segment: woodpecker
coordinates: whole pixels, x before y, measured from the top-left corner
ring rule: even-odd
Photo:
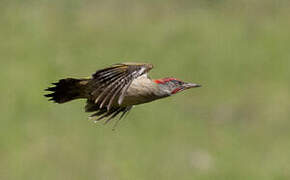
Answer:
[[[159,99],[167,97],[190,88],[202,87],[198,84],[184,82],[178,79],[170,77],[158,79],[152,79],[148,77],[148,73],[153,67],[153,65],[148,63],[131,63],[123,63],[115,64],[109,67],[98,70],[89,78],[80,78],[82,79],[71,78],[61,79],[55,83],[51,83],[55,86],[44,89],[51,92],[43,96],[50,98],[49,100],[59,104],[68,102],[69,101],[82,98],[87,100],[84,111],[94,113],[89,117],[95,119],[96,122],[101,120],[106,119],[105,124],[122,112],[119,120],[136,105],[150,102]]]

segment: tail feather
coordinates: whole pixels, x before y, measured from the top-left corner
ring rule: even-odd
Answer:
[[[63,103],[76,99],[81,98],[85,98],[86,96],[86,92],[88,79],[83,79],[65,78],[67,79],[62,79],[60,80],[56,83],[51,83],[55,86],[44,89],[47,91],[51,91],[52,93],[44,95],[45,97],[49,97],[50,99],[48,100],[58,103]]]

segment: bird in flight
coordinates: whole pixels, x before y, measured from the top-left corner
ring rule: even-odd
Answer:
[[[44,89],[51,92],[45,95],[51,101],[58,103],[65,103],[69,101],[82,98],[87,100],[85,108],[85,112],[92,112],[91,118],[94,118],[96,122],[106,118],[105,124],[115,117],[120,113],[122,113],[119,120],[135,105],[146,103],[159,99],[167,97],[187,89],[198,87],[202,86],[198,84],[184,82],[175,78],[171,78],[152,79],[148,77],[148,72],[153,68],[153,64],[143,63],[134,63],[124,63],[116,64],[106,68],[98,70],[89,78],[80,78],[82,79],[71,78],[61,79],[55,83],[51,83],[55,86]]]

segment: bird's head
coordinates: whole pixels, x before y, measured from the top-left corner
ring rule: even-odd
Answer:
[[[155,84],[156,83],[164,89],[170,92],[170,94],[175,94],[184,90],[192,88],[201,87],[201,85],[193,83],[190,83],[184,82],[178,79],[174,78],[165,78],[161,79],[154,80]]]

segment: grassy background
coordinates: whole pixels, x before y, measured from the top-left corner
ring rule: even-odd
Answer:
[[[204,180],[221,179],[249,180],[264,179],[290,179],[290,101],[289,87],[290,67],[290,3],[286,0],[241,0],[237,1],[221,0],[174,1],[132,0],[115,1],[111,0],[92,1],[64,0],[60,1],[37,0],[39,1],[0,0],[0,73],[1,77],[0,94],[0,179],[43,180],[51,179],[55,180],[104,179],[137,180],[160,179],[200,179]],[[87,119],[87,114],[83,112],[84,101],[80,100],[63,105],[50,104],[43,96],[43,90],[52,82],[65,77],[81,77],[90,75],[96,70],[111,64],[124,61],[152,62],[156,68],[150,73],[153,78],[172,76],[188,81],[203,84],[202,88],[190,90],[166,99],[136,107],[120,124],[116,131],[112,131],[110,126],[95,124]]]

